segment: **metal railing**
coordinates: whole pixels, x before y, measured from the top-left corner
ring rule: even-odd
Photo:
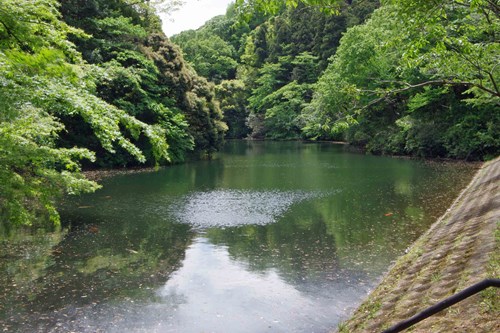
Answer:
[[[383,331],[382,333],[397,333],[412,326],[421,321],[453,305],[489,287],[500,287],[500,279],[486,279],[469,287],[454,295],[449,297],[438,303],[426,309],[410,318],[399,323],[395,325],[390,328]]]

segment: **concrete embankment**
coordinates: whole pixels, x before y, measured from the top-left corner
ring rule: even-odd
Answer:
[[[399,259],[379,285],[369,296],[348,321],[339,327],[339,332],[366,333],[380,332],[405,319],[485,278],[500,278],[500,157],[484,164],[467,187],[443,216],[423,235],[415,243],[407,254]],[[465,300],[417,324],[407,331],[411,332],[500,332],[500,289],[490,288]]]

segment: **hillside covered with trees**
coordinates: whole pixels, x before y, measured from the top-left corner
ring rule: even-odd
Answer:
[[[158,12],[161,7],[175,6],[179,1],[89,0],[0,0],[0,219],[8,225],[29,225],[37,221],[60,222],[55,203],[60,195],[95,191],[100,186],[84,177],[81,169],[177,163],[192,155],[209,155],[218,150],[226,137],[233,138],[343,140],[376,153],[481,160],[497,155],[500,147],[500,92],[499,88],[500,54],[500,5],[494,0],[397,1],[389,0],[316,0],[288,1],[238,0],[228,8],[226,15],[214,18],[197,31],[187,31],[168,39],[162,31]]]
[[[500,144],[500,93],[498,85],[500,67],[499,22],[500,7],[497,1],[464,1],[460,0],[430,1],[413,0],[391,1],[360,0],[355,1],[322,0],[316,1],[237,1],[237,7],[231,6],[225,16],[217,17],[196,31],[187,31],[173,37],[173,41],[180,45],[186,58],[200,74],[218,85],[216,90],[229,127],[228,135],[237,138],[249,136],[255,138],[280,139],[343,140],[375,153],[479,160],[497,155]],[[242,14],[247,19],[243,22],[237,16]]]

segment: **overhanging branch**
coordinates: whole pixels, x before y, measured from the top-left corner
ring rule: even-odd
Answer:
[[[498,90],[496,91],[490,89],[472,82],[457,81],[445,80],[431,80],[412,85],[404,82],[397,82],[400,84],[405,84],[406,87],[395,89],[383,91],[377,90],[362,90],[360,91],[378,95],[382,94],[382,96],[370,102],[361,108],[360,107],[360,111],[366,109],[373,105],[377,104],[391,96],[415,89],[420,88],[427,86],[462,86],[475,87],[486,92],[495,97],[500,97],[500,93]]]
[[[14,33],[4,21],[0,20],[0,24],[4,27],[8,35],[14,38],[23,51],[27,52],[32,53],[33,51],[28,45],[18,38],[16,34],[14,34]]]

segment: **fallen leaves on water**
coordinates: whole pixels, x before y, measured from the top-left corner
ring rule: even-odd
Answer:
[[[94,225],[90,225],[88,228],[88,231],[91,233],[97,234],[99,231],[98,226]]]

